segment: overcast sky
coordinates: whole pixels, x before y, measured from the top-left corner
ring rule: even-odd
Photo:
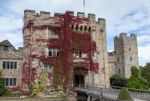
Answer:
[[[122,32],[124,32],[128,33],[128,35],[135,32],[138,38],[138,42],[139,58],[140,65],[144,65],[146,62],[150,62],[150,0],[86,0],[86,4],[85,11],[87,16],[87,13],[95,13],[97,18],[105,18],[107,23],[107,30],[108,50],[110,51],[114,50],[113,40],[114,36],[118,35]],[[67,10],[70,10],[76,12],[74,13],[84,11],[83,6],[83,0],[0,0],[0,41],[7,39],[16,47],[24,46],[23,45],[22,33],[23,19],[23,14],[25,9],[30,9],[38,11],[36,12],[43,11],[49,11],[53,15],[54,12],[58,12],[63,13]]]

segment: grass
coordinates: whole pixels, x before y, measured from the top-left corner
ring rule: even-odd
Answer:
[[[19,93],[15,93],[7,92],[1,97],[19,97],[21,95]]]

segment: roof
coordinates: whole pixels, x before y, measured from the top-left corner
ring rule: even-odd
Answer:
[[[0,42],[0,46],[4,46],[11,47],[15,47],[7,40],[2,41]]]

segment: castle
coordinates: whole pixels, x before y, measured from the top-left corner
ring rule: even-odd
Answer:
[[[17,55],[13,55],[13,58],[6,56],[0,56],[0,68],[5,72],[10,72],[23,71],[16,74],[21,78],[14,76],[14,82],[16,82],[14,86],[6,85],[13,81],[9,79],[13,78],[4,73],[3,77],[9,80],[5,80],[5,85],[9,88],[14,88],[19,87],[22,94],[27,95],[32,92],[30,91],[32,87],[38,86],[42,85],[42,89],[44,89],[50,92],[53,90],[58,89],[68,91],[71,93],[73,90],[74,86],[85,85],[90,85],[102,87],[107,88],[110,86],[109,79],[113,74],[119,74],[122,76],[129,78],[131,74],[131,66],[138,66],[138,60],[137,39],[135,34],[131,34],[131,36],[127,36],[125,33],[121,33],[119,37],[115,37],[114,41],[115,47],[115,51],[110,53],[107,52],[107,47],[106,24],[105,19],[99,18],[97,22],[95,14],[88,14],[88,17],[85,17],[85,13],[78,12],[76,17],[72,11],[67,11],[63,14],[59,13],[55,13],[53,17],[50,16],[50,12],[41,11],[40,14],[35,12],[34,10],[24,10],[24,24],[23,31],[24,49],[17,51],[21,54],[19,58],[17,58]],[[4,65],[6,61],[11,61],[18,62],[20,63],[16,63],[18,69],[10,70]],[[4,52],[3,55],[9,53],[13,54],[17,54],[15,49],[11,50],[5,50],[2,48],[7,46],[2,44],[4,42],[1,42],[0,45],[1,50],[0,53]],[[11,63],[7,63],[11,68]],[[43,76],[44,80],[42,78]]]

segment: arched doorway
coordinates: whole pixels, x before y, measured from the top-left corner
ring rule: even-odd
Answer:
[[[78,68],[80,67],[74,69],[74,86],[84,86],[85,84],[85,77],[88,73],[88,70],[84,68]]]

